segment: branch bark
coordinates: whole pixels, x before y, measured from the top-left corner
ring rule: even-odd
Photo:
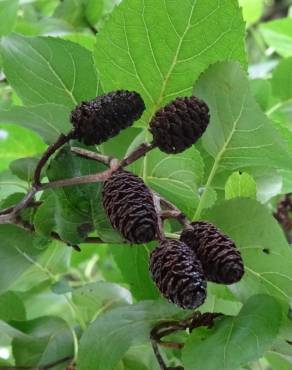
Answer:
[[[113,157],[108,156],[93,152],[82,148],[76,147],[72,147],[71,150],[71,152],[81,157],[82,157],[100,162],[106,165],[106,166],[110,166],[110,164],[113,159]]]
[[[162,338],[178,331],[189,330],[190,332],[196,328],[203,326],[210,328],[214,325],[214,320],[223,314],[217,313],[204,313],[196,312],[185,319],[180,321],[167,321],[161,322],[155,325],[152,329],[150,333],[150,338],[154,353],[161,368],[162,369],[170,370],[171,369],[183,369],[183,367],[171,368],[167,368],[165,363],[159,351],[158,344],[167,348],[183,349],[184,345],[183,343],[179,343],[166,341],[162,341]]]
[[[68,135],[61,134],[55,143],[51,144],[46,150],[39,161],[35,170],[34,177],[34,183],[35,187],[40,185],[41,172],[43,168],[46,164],[50,157],[60,148],[71,139],[74,137],[74,132],[72,129],[72,131],[67,134]]]

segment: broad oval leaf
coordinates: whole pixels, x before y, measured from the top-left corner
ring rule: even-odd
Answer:
[[[26,337],[22,337],[14,338],[12,344],[12,349],[15,360],[15,364],[20,367],[42,367],[46,365],[49,365],[62,359],[68,357],[68,361],[73,354],[74,349],[72,332],[67,323],[59,317],[48,316],[46,317],[40,317],[34,320],[24,321],[12,322],[13,327],[27,335]]]
[[[212,187],[214,178],[222,170],[235,170],[248,167],[251,171],[260,167],[271,169],[285,168],[290,170],[292,158],[286,143],[277,130],[260,109],[250,91],[248,80],[246,74],[241,68],[240,64],[236,62],[221,62],[210,67],[199,79],[194,89],[194,94],[205,100],[209,104],[211,119],[209,125],[202,138],[202,142],[205,149],[214,159],[209,171],[205,187],[194,218],[199,218],[202,210],[205,206],[208,190]]]
[[[26,318],[26,312],[25,308],[24,303],[20,297],[14,292],[8,291],[0,296],[0,320],[8,321],[15,320],[25,320]]]
[[[25,104],[38,104],[51,103],[62,104],[71,108],[81,101],[96,97],[98,90],[98,81],[92,56],[90,52],[79,45],[65,40],[47,37],[26,37],[15,34],[4,38],[1,42],[1,54],[3,58],[4,71],[10,83]]]
[[[17,19],[18,1],[19,0],[2,0],[0,3],[0,36],[6,35],[10,33],[14,28]]]
[[[232,238],[241,252],[244,261],[245,269],[245,274],[242,280],[231,287],[234,293],[243,301],[254,294],[267,293],[273,296],[284,300],[289,304],[291,303],[292,289],[292,250],[287,242],[283,233],[277,222],[269,212],[267,208],[254,200],[248,199],[233,199],[231,200],[222,202],[204,214],[204,218],[212,222]]]
[[[149,333],[152,326],[157,322],[161,320],[167,320],[179,315],[182,311],[174,306],[165,302],[155,301],[144,301],[134,305],[124,307],[116,308],[98,317],[86,330],[81,338],[79,356],[77,362],[77,366],[79,370],[115,370],[117,364],[128,350],[131,345],[144,343],[149,341]]]
[[[211,329],[194,330],[190,336],[183,350],[183,362],[185,366],[185,370],[219,370],[233,370],[252,361],[259,359],[271,346],[278,333],[282,316],[281,307],[275,299],[266,295],[258,295],[249,299],[236,317],[222,319]]]
[[[73,290],[72,295],[72,299],[74,303],[78,308],[83,317],[85,322],[90,322],[94,320],[100,314],[104,312],[120,306],[126,305],[132,303],[132,299],[131,294],[128,290],[116,284],[108,282],[102,281],[97,281],[99,282],[90,283],[78,288]]]
[[[237,169],[241,167],[254,166],[265,166],[271,168],[291,168],[291,158],[286,144],[272,124],[260,109],[250,91],[248,80],[246,74],[237,62],[223,62],[212,66],[201,76],[194,89],[194,93],[199,96],[207,102],[210,108],[211,121],[202,139],[204,147],[214,158],[216,167],[213,171],[219,168]]]
[[[238,197],[256,199],[256,183],[252,176],[250,175],[246,172],[233,172],[227,180],[226,184],[225,185],[225,196],[226,200]]]
[[[147,108],[143,121],[147,123],[155,110],[178,95],[189,95],[192,91],[192,85],[198,76],[209,64],[226,59],[233,59],[238,60],[245,64],[244,36],[245,28],[238,2],[234,0],[208,1],[202,0],[193,0],[181,2],[178,7],[175,1],[155,0],[124,0],[119,6],[114,9],[108,22],[98,35],[95,51],[95,61],[101,77],[102,86],[106,91],[121,88],[125,88],[138,91],[144,97]]]
[[[149,273],[149,256],[151,249],[148,245],[135,245],[131,246],[121,245],[113,246],[112,251],[115,261],[120,269],[125,281],[130,286],[132,294],[138,300],[155,299],[160,295],[152,280]]]
[[[292,56],[292,52],[291,48],[292,42],[292,21],[291,17],[286,17],[288,18],[279,19],[264,23],[260,25],[260,30],[266,43],[271,47],[276,50],[277,53],[284,57]]]
[[[66,134],[72,127],[69,122],[70,109],[62,104],[46,103],[48,104],[40,104],[27,107],[19,106],[15,106],[8,110],[0,110],[0,123],[15,123],[35,132],[37,134],[48,144],[55,142],[61,133]]]
[[[1,160],[0,165],[0,170],[3,170],[9,167],[9,163],[14,160],[21,158],[30,156],[34,156],[38,154],[44,150],[45,146],[41,139],[37,135],[33,133],[29,130],[23,128],[16,125],[0,125],[0,156]],[[0,122],[1,120],[1,110],[0,112]]]
[[[32,234],[21,229],[13,225],[0,225],[0,266],[1,270],[0,289],[0,293],[7,291],[16,280],[33,264],[35,259],[43,252],[46,246],[42,245],[41,240],[36,239]]]
[[[274,95],[278,97],[283,101],[291,100],[292,98],[292,79],[290,71],[291,71],[292,67],[292,57],[290,57],[280,61],[276,68],[274,69],[272,77],[272,87]],[[291,46],[292,44],[292,38],[291,39]],[[292,36],[292,32],[291,35]]]

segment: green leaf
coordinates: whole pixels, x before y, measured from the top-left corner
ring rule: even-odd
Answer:
[[[264,0],[239,0],[239,5],[242,7],[243,15],[244,20],[249,24],[256,23],[254,22],[258,21],[262,14],[264,5]]]
[[[269,352],[265,357],[268,361],[274,370],[291,370],[292,362],[290,358],[285,357],[273,352]]]
[[[292,293],[292,287],[291,283],[292,275],[292,249],[288,244],[282,231],[276,220],[269,212],[267,208],[255,201],[250,199],[233,199],[221,203],[210,210],[203,217],[213,223],[233,239],[240,250],[244,261],[245,269],[245,274],[242,280],[231,288],[235,295],[243,301],[255,294],[266,293],[286,301],[290,304]]]
[[[262,110],[265,111],[269,109],[270,103],[272,99],[272,88],[270,80],[262,79],[252,79],[251,81],[250,79],[250,84],[251,92],[257,102]]]
[[[174,306],[164,302],[145,301],[134,305],[114,309],[98,317],[85,331],[81,339],[77,364],[78,370],[114,370],[116,365],[130,347],[130,346],[148,342],[150,329],[157,321],[171,319],[182,311]]]
[[[20,298],[16,293],[12,292],[7,292],[1,295],[0,296],[0,320],[8,321],[15,320],[25,320],[26,318],[26,314],[25,307],[22,300]]]
[[[198,203],[199,197],[199,193],[198,188],[202,182],[204,171],[204,164],[199,151],[194,146],[189,149],[176,155],[166,154],[157,149],[151,150],[143,160],[136,161],[130,168],[138,175],[141,176],[148,185],[154,190],[173,203],[183,211],[187,216],[192,217]],[[144,141],[148,131],[145,130],[137,136],[128,149],[128,154],[138,145]]]
[[[279,330],[282,315],[280,306],[275,299],[266,295],[258,295],[249,299],[243,307],[237,317],[231,318],[225,318],[221,320],[211,329],[204,329],[194,330],[190,336],[183,350],[183,361],[186,370],[191,370],[196,369],[201,370],[205,369],[212,370],[232,370],[237,369],[240,365],[244,365],[259,358],[269,349]]]
[[[75,28],[83,26],[86,26],[86,24],[84,16],[84,12],[86,8],[86,4],[88,0],[74,0],[76,1],[68,0],[63,0],[56,9],[54,13],[54,17],[63,19],[70,24]]]
[[[291,75],[292,63],[292,57],[286,59],[282,59],[274,70],[273,72],[272,79],[272,84],[273,94],[278,97],[283,101],[287,100],[292,99],[292,79]],[[291,39],[291,46],[292,44],[292,37]]]
[[[85,322],[90,322],[94,320],[98,315],[113,308],[121,306],[130,304],[132,300],[131,297],[131,293],[126,289],[116,284],[111,283],[107,282],[99,281],[100,282],[91,283],[84,285],[81,287],[73,290],[72,299],[74,303],[78,308],[79,312],[82,313]]]
[[[66,187],[58,189],[54,189],[51,193],[53,195],[45,199],[45,202],[37,212],[35,222],[35,226],[42,234],[46,234],[54,230],[58,232],[62,239],[73,244],[78,244],[87,236],[90,231],[96,230],[98,235],[103,241],[110,242],[122,242],[122,238],[111,226],[103,208],[101,201],[101,191],[102,183],[97,183]],[[48,177],[50,181],[65,179],[104,171],[106,167],[96,161],[91,161],[71,154],[69,146],[65,146],[59,152],[55,158],[51,161],[47,171]]]
[[[16,22],[17,16],[18,4],[18,0],[2,0],[0,3],[0,36],[9,34],[14,28]]]
[[[199,200],[198,190],[197,186],[201,183],[203,175],[203,162],[199,152],[193,147],[177,155],[164,154],[157,149],[153,151],[147,156],[147,160],[145,160],[147,172],[146,182],[150,187],[172,202],[186,214],[191,217],[193,215]]]
[[[98,90],[98,82],[92,57],[89,51],[74,43],[62,39],[37,37],[33,38],[25,37],[16,34],[2,39],[1,46],[1,52],[3,59],[4,71],[10,83],[25,104],[39,104],[52,103],[61,104],[72,108],[80,101],[95,97]]]
[[[238,167],[257,166],[266,166],[272,168],[278,168],[282,166],[288,168],[291,161],[285,143],[280,136],[277,131],[259,108],[250,92],[247,76],[238,63],[234,62],[224,62],[210,67],[201,77],[195,86],[194,93],[206,100],[210,108],[211,120],[206,132],[203,137],[203,144],[205,148],[215,159],[217,167],[222,166],[229,169],[237,169]],[[210,90],[210,84],[214,87]]]
[[[285,356],[292,356],[292,350],[291,346],[292,338],[292,321],[290,316],[286,314],[285,313],[282,323],[279,334],[276,340],[273,344],[272,351],[276,352]]]
[[[234,172],[228,179],[225,185],[225,196],[226,200],[239,197],[256,199],[256,183],[252,176],[250,175],[246,172]]]
[[[56,225],[55,216],[56,199],[56,195],[51,191],[46,193],[44,197],[41,198],[42,204],[38,207],[33,220],[36,232],[46,237],[49,237],[51,233],[54,229]]]
[[[5,335],[11,338],[18,338],[16,337],[26,338],[26,335],[20,331],[16,329],[12,326],[1,320],[0,321],[0,329],[1,335]]]
[[[59,275],[65,273],[69,270],[72,249],[67,246],[56,241],[53,241],[49,246],[42,254],[35,259],[35,263],[32,263],[30,267],[24,271],[24,273],[13,283],[12,288],[17,291],[26,291],[40,284],[45,281],[55,281]]]
[[[29,157],[25,158],[21,158],[14,161],[10,164],[10,168],[12,173],[21,179],[27,182],[32,182],[34,175],[35,170],[38,163],[38,158],[32,157]]]
[[[100,199],[101,183],[89,184],[67,187],[53,190],[55,204],[51,206],[55,208],[53,213],[55,228],[63,240],[69,241],[74,244],[81,242],[93,228],[91,201],[95,201],[100,205]],[[47,171],[47,174],[50,181],[60,180],[66,178],[71,178],[82,175],[99,172],[105,168],[96,161],[91,161],[71,154],[69,145],[60,150],[56,157],[51,161]],[[52,197],[48,197],[45,202],[51,202]],[[42,214],[45,218],[45,213]],[[50,207],[49,205],[45,207]]]
[[[122,364],[122,369],[126,368],[128,370],[146,370],[150,369],[153,370],[157,370],[161,369],[154,355],[153,354],[153,350],[150,344],[146,344],[148,345],[141,345],[138,347],[133,347],[129,350],[124,358],[123,357]]]
[[[73,346],[73,339],[71,330],[65,321],[57,317],[43,317],[32,320],[21,322],[13,322],[13,327],[30,336],[27,338],[14,338],[12,345],[16,366],[26,366],[30,367],[39,366],[43,366],[51,364],[63,358],[72,356],[74,351]]]
[[[143,122],[147,124],[149,119],[158,108],[178,95],[191,95],[193,83],[199,75],[209,64],[226,59],[233,59],[238,60],[245,64],[244,36],[245,30],[243,19],[237,1],[233,0],[223,0],[219,2],[200,0],[192,0],[180,3],[178,7],[176,2],[160,0],[124,0],[119,6],[115,8],[105,26],[97,36],[97,41],[95,52],[96,65],[101,77],[101,82],[105,91],[121,88],[135,90],[142,94],[147,107]]]
[[[261,203],[265,203],[275,196],[279,194],[283,191],[282,186],[283,180],[281,175],[278,170],[272,169],[268,172],[266,168],[258,168],[257,170],[253,169],[253,176],[256,182],[257,192],[257,200],[261,202]]]
[[[207,288],[207,295],[206,300],[200,308],[200,312],[219,312],[225,315],[232,316],[236,316],[242,307],[242,303],[236,299],[232,293],[227,287],[222,285],[209,282]]]
[[[76,43],[82,46],[90,51],[93,51],[95,45],[96,39],[94,35],[81,33],[70,33],[70,34],[62,36],[63,39],[71,41]]]
[[[269,169],[274,168],[291,168],[291,158],[285,142],[258,106],[250,91],[246,74],[237,62],[224,62],[211,66],[201,77],[195,86],[194,93],[206,101],[210,109],[211,121],[202,139],[203,146],[214,159],[213,165],[210,169],[204,192],[200,200],[195,217],[199,217],[206,200],[206,191],[212,186],[214,178],[221,170],[237,170],[241,168],[265,167]]]
[[[145,245],[135,245],[133,246],[122,245],[118,246],[114,246],[112,249],[112,253],[117,264],[120,269],[126,283],[130,284],[131,292],[137,300],[156,299],[159,295],[159,293],[150,277],[149,270],[149,258],[150,250],[149,246]]]
[[[17,192],[19,193],[14,193],[10,195],[6,198],[1,201],[0,204],[0,209],[4,209],[13,206],[18,203],[24,198],[25,194],[26,193]]]
[[[1,159],[0,166],[0,171],[8,168],[10,162],[16,159],[29,156],[34,156],[39,153],[43,151],[45,146],[38,136],[26,129],[13,125],[5,126],[7,125],[0,125],[0,132],[2,133],[0,136],[0,155]]]
[[[95,25],[99,20],[102,17],[103,13],[105,0],[96,1],[94,0],[87,0],[85,8],[85,15],[88,21],[91,25]]]
[[[72,127],[69,122],[70,109],[69,108],[59,104],[39,104],[39,105],[27,107],[21,107],[17,106],[13,107],[9,110],[0,110],[0,123],[16,123],[35,132],[37,134],[42,137],[47,144],[50,144],[56,141],[57,137],[62,133],[66,134]],[[33,138],[36,135],[31,134]]]
[[[0,173],[0,201],[12,194],[17,193],[17,192],[22,193],[27,191],[27,186],[26,182],[25,182],[14,175],[9,171],[5,171]]]
[[[291,47],[292,43],[292,18],[288,17],[282,19],[270,21],[271,22],[262,23],[260,26],[260,30],[265,41],[269,46],[276,50],[277,53],[284,57],[292,56],[292,51]]]
[[[39,36],[41,35],[48,36],[50,35],[54,37],[58,36],[62,36],[66,33],[73,32],[74,28],[69,24],[65,21],[61,19],[57,19],[50,16],[51,17],[43,17],[40,19],[33,17],[33,19],[29,18],[28,19],[24,19],[21,17],[18,18],[15,30],[16,33],[28,36]]]
[[[7,291],[20,275],[34,263],[36,257],[44,251],[44,247],[40,242],[40,240],[36,239],[29,233],[12,225],[0,225],[0,260],[1,270],[0,293]]]

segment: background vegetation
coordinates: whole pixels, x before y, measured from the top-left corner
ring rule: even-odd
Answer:
[[[292,1],[238,0],[122,0],[95,0],[0,0],[0,207],[4,209],[20,201],[30,186],[37,160],[48,144],[70,129],[69,114],[77,103],[105,92],[122,88],[138,91],[143,97],[147,108],[141,120],[117,137],[97,148],[91,148],[120,158],[144,140],[152,140],[146,126],[157,109],[176,97],[193,93],[206,100],[211,108],[211,123],[199,144],[176,157],[153,151],[131,167],[148,185],[171,201],[193,219],[205,219],[214,223],[234,239],[241,251],[247,271],[242,281],[229,288],[209,283],[208,299],[199,311],[223,313],[212,329],[203,328],[178,334],[173,339],[186,343],[182,350],[164,349],[163,355],[171,366],[183,365],[186,370],[285,370],[292,369],[292,250],[283,231],[273,216],[278,200],[292,190]],[[25,210],[21,216],[34,232],[23,229],[23,225],[0,225],[0,367],[68,369],[76,363],[79,370],[159,370],[149,340],[150,329],[160,320],[181,319],[190,313],[181,310],[161,299],[148,274],[148,256],[155,243],[142,246],[123,245],[120,236],[109,226],[100,203],[100,184],[45,191],[33,208]],[[51,161],[43,180],[56,180],[100,171],[100,165],[72,155],[68,146]],[[170,222],[166,224],[168,235],[178,236],[179,226]],[[68,244],[51,239],[52,231]],[[96,237],[104,243],[86,243]],[[80,245],[79,253],[69,245]],[[89,230],[88,225],[94,225],[94,231]]]

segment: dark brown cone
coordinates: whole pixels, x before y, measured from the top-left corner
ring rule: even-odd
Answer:
[[[274,216],[281,225],[285,232],[288,232],[292,230],[292,193],[290,193],[285,195],[283,199],[281,199],[277,205],[277,208],[275,214],[274,212]]]
[[[190,147],[192,145],[199,139],[206,129],[210,119],[208,106],[205,102],[193,96],[189,97],[179,97],[167,105],[156,112],[150,123],[150,130],[153,136],[153,142],[160,150],[166,153],[179,153]]]
[[[159,246],[154,249],[151,253],[150,260],[150,271],[153,279],[161,293],[170,301],[183,308],[188,309],[193,309],[203,304],[206,297],[206,281],[204,277],[201,265],[195,254],[190,248],[180,241],[176,240],[168,239],[160,242]]]
[[[113,173],[109,179],[104,182],[103,189],[103,204],[112,226],[120,232],[126,239],[132,243],[146,243],[155,239],[158,220],[153,201],[152,195],[142,179],[130,172],[121,169]]]
[[[74,109],[71,114],[71,122],[75,129],[75,136],[79,141],[83,142],[87,145],[98,145],[117,135],[122,130],[132,125],[135,121],[139,119],[145,109],[144,103],[141,97],[138,93],[125,90],[119,90],[99,96],[92,100],[83,102]]]
[[[199,221],[201,222],[193,222],[191,227],[184,230],[181,235],[180,240],[189,246],[197,255],[202,264],[204,273],[208,281],[225,284],[232,284],[239,281],[242,277],[244,273],[244,265],[240,253],[231,239],[222,233],[213,225],[207,222]]]

